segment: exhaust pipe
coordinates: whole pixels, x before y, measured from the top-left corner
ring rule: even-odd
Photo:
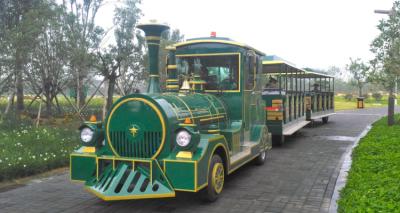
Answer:
[[[147,93],[151,94],[152,93],[160,93],[160,86],[159,65],[158,61],[160,40],[162,32],[169,29],[169,25],[158,23],[154,20],[147,23],[140,24],[136,27],[144,31],[147,45],[148,45],[149,69],[149,83]]]

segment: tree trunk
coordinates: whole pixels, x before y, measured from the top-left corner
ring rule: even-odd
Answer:
[[[393,89],[390,89],[390,91],[388,101],[388,126],[390,126],[394,125],[395,121],[394,114],[395,102],[394,98]]]
[[[359,86],[359,97],[362,97],[362,88],[363,87]]]
[[[106,94],[104,91],[103,96],[103,100],[105,100],[103,104],[102,115],[102,120],[105,120],[105,118],[107,114],[107,97],[104,95]],[[108,90],[108,81],[106,80],[104,86],[104,88],[107,92]]]
[[[49,96],[46,96],[46,114],[49,118],[52,114],[52,102]]]
[[[46,114],[49,118],[52,114],[52,106],[51,93],[50,89],[51,85],[51,82],[48,80],[43,81],[45,82],[43,86],[43,92],[46,99],[45,101],[46,107]]]
[[[13,100],[15,95],[14,91],[13,93],[9,95],[7,104],[6,108],[4,112],[4,115],[7,115],[8,114],[10,109],[13,102]]]
[[[112,75],[112,77],[111,75],[108,81],[109,84],[108,85],[107,96],[106,109],[108,112],[111,108],[113,101],[113,96],[115,88],[116,81],[116,77]]]
[[[15,71],[16,77],[16,91],[17,101],[16,108],[17,114],[20,114],[24,109],[24,101],[23,82],[23,67],[21,55],[19,50],[17,50],[16,57]]]
[[[80,107],[84,106],[86,99],[85,101],[86,97],[85,90],[85,86],[83,85],[84,77],[81,76],[80,75],[78,80],[79,82],[79,87],[77,95],[79,98],[79,107]]]

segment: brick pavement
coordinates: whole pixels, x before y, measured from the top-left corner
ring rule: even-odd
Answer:
[[[356,111],[343,111],[331,117],[328,124],[323,125],[319,122],[312,128],[304,128],[287,140],[283,147],[271,149],[266,164],[260,167],[249,164],[238,170],[227,178],[223,193],[218,201],[210,204],[201,202],[196,194],[186,193],[178,193],[176,198],[123,201],[105,202],[93,196],[84,190],[81,185],[69,182],[67,173],[62,174],[39,180],[33,180],[27,185],[6,191],[0,192],[0,212],[137,212],[239,212],[327,212],[328,210],[341,164],[341,158],[347,148],[353,144],[354,140],[362,131],[368,125],[385,113],[385,109],[368,109]],[[346,137],[333,137],[335,136],[348,136]]]

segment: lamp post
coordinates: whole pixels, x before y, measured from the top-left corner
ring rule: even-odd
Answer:
[[[374,13],[379,14],[389,15],[389,16],[393,14],[394,13],[394,9],[388,10],[382,10],[376,9],[378,10],[374,10]],[[397,94],[397,76],[396,78],[394,88],[394,93]],[[394,104],[397,105],[397,97],[394,101]]]
[[[391,89],[388,100],[388,124],[389,126],[394,124],[394,110],[396,104],[397,106],[397,98],[394,98],[393,93],[394,91],[394,94],[397,94],[397,77],[396,75],[394,88],[391,88]],[[390,10],[375,10],[374,12],[378,14],[382,14],[389,15],[389,16],[393,15],[395,11],[394,7]],[[391,43],[393,43],[393,40],[391,40]]]

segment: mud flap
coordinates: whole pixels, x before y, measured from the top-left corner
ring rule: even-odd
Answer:
[[[134,160],[130,161],[119,161],[111,163],[102,168],[98,167],[97,175],[85,182],[86,189],[94,194],[104,200],[119,200],[138,199],[151,198],[174,197],[175,193],[171,185],[158,164],[157,160],[150,160],[144,163],[143,161],[137,162]]]

